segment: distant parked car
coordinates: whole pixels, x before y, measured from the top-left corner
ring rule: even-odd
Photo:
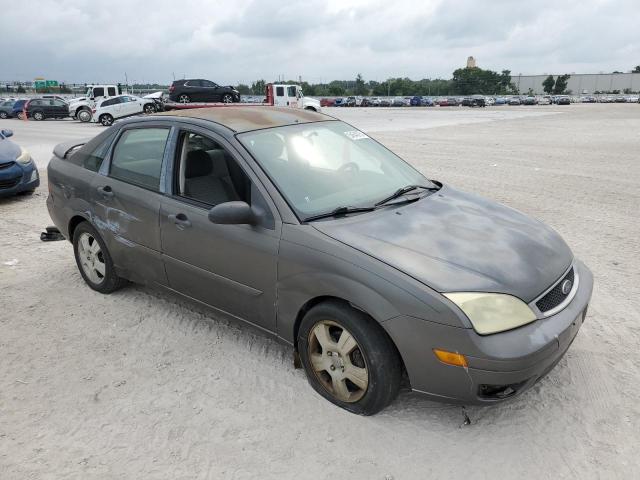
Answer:
[[[92,113],[92,122],[98,122],[105,126],[110,126],[117,119],[144,113],[155,113],[157,109],[152,99],[146,98],[141,98],[130,95],[120,95],[106,99],[100,101]]]
[[[391,106],[391,100],[385,97],[380,99],[380,103],[379,106],[383,107],[387,107]]]
[[[13,117],[13,105],[17,102],[14,100],[6,100],[1,102],[0,103],[0,119],[6,119],[12,117]]]
[[[459,104],[458,99],[453,97],[447,97],[449,98],[440,99],[439,103],[438,101],[439,106],[443,107],[444,106],[458,106]]]
[[[538,103],[536,98],[533,96],[527,96],[522,103],[522,104],[527,105],[535,105]]]
[[[369,104],[374,107],[379,107],[381,103],[381,101],[379,97],[373,97],[369,99]]]
[[[513,97],[509,99],[508,104],[514,106],[521,105],[521,102],[519,97]]]
[[[357,101],[355,96],[350,96],[346,98],[345,103],[344,101],[346,107],[355,107],[357,102]]]
[[[356,106],[365,107],[371,106],[370,99],[366,97],[362,97],[364,98],[361,98],[360,103]]]
[[[591,96],[584,96],[579,100],[583,103],[597,103],[597,99],[595,97]]]
[[[553,102],[551,102],[551,98],[549,95],[545,95],[538,100],[538,104],[541,105],[549,105]]]
[[[486,103],[484,97],[480,96],[473,96],[471,97],[467,97],[463,98],[463,100],[461,104],[462,106],[475,107],[485,107]]]
[[[55,118],[57,119],[69,117],[69,108],[67,103],[59,99],[47,98],[38,98],[27,101],[24,107],[28,118],[32,118],[37,121],[44,120],[48,118]]]
[[[335,103],[335,99],[327,98],[322,98],[320,101],[321,108],[322,107],[329,107],[334,106]]]
[[[503,97],[496,97],[494,101],[494,105],[499,106],[505,105],[508,103],[506,99]]]
[[[346,104],[346,98],[336,98],[334,101],[334,105],[332,106],[336,107],[345,106],[344,104]]]
[[[404,106],[404,99],[401,97],[395,97],[392,101],[392,106],[395,107],[400,107]]]
[[[421,98],[421,102],[422,106],[432,107],[435,106],[435,103],[433,99],[429,97],[424,96],[422,97]]]
[[[7,139],[13,135],[12,130],[0,130],[0,197],[5,197],[21,193],[33,193],[39,185],[40,181],[38,170],[28,151]]]
[[[556,104],[559,105],[569,105],[571,102],[571,100],[569,96],[560,96],[556,98]]]
[[[12,116],[21,119],[23,119],[24,115],[24,110],[25,106],[28,101],[29,100],[23,99],[19,100],[17,100],[14,104],[12,108]]]
[[[174,81],[169,88],[169,96],[170,100],[182,103],[199,102],[212,102],[233,103],[240,102],[240,94],[233,86],[221,86],[211,81],[203,79],[183,79]]]
[[[423,98],[419,96],[415,96],[410,99],[410,106],[423,106],[422,99]]]

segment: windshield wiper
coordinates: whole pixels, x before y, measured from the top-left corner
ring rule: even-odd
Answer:
[[[424,190],[435,191],[440,189],[437,186],[429,187],[421,185],[408,185],[397,190],[392,194],[376,203],[375,202],[375,206],[379,206],[383,205],[408,193],[420,188],[421,189],[426,189]]]
[[[310,216],[302,220],[306,222],[320,219],[325,218],[341,216],[352,213],[368,212],[376,209],[373,207],[360,207],[340,206],[329,212],[324,213]]]

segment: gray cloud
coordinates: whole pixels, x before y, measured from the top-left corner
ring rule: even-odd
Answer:
[[[381,80],[389,76],[430,77],[449,77],[453,70],[463,65],[468,55],[475,55],[481,67],[525,73],[625,71],[640,63],[640,37],[636,34],[640,13],[634,0],[531,0],[517,3],[509,0],[442,0],[420,1],[313,0],[284,2],[269,0],[188,0],[126,1],[96,2],[88,0],[43,0],[14,2],[2,12],[0,80],[32,80],[36,75],[68,82],[123,81],[126,71],[129,81],[166,82],[183,75],[210,78],[222,83],[247,83],[259,78],[273,80],[279,75],[313,81],[353,78],[359,71],[368,79]]]

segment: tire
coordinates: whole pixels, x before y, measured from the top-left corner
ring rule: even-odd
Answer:
[[[179,94],[178,101],[180,103],[190,103],[191,101],[190,96],[186,94],[181,94],[180,96]]]
[[[86,109],[82,109],[78,111],[77,110],[76,117],[79,121],[83,123],[87,123],[91,121],[92,115],[91,111],[90,111]]]
[[[37,121],[41,121],[45,119],[45,116],[43,112],[37,111],[32,114],[32,118]]]
[[[7,112],[1,111],[0,112],[0,119],[7,119],[8,117],[8,116]]]
[[[149,114],[155,113],[156,111],[156,109],[154,105],[152,104],[145,104],[143,108],[144,113]]]
[[[75,228],[73,236],[73,244],[75,257],[77,266],[83,278],[90,288],[101,293],[106,294],[112,293],[122,287],[126,282],[126,280],[116,275],[112,260],[104,242],[96,230],[86,221],[81,223]],[[103,273],[100,272],[101,268]]]
[[[25,117],[24,112],[18,112],[17,114],[17,118],[20,120],[24,120]]]
[[[222,96],[222,102],[225,103],[233,103],[233,96],[234,95],[227,93]]]
[[[329,301],[314,306],[304,317],[301,323],[297,340],[298,351],[309,382],[316,392],[331,402],[348,411],[361,415],[373,415],[388,406],[396,397],[399,391],[402,373],[401,361],[395,346],[379,324],[366,314],[338,301]]]
[[[113,124],[114,120],[113,116],[109,114],[102,114],[99,119],[100,123],[104,126],[110,126]]]

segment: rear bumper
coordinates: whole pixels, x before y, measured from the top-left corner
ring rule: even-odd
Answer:
[[[453,327],[406,316],[397,317],[382,324],[396,344],[404,361],[413,390],[440,401],[465,404],[490,404],[514,397],[524,392],[547,374],[562,358],[573,341],[584,320],[593,287],[593,276],[585,265],[577,260],[576,267],[580,276],[580,284],[576,295],[570,304],[557,314],[510,331],[481,337],[471,329]],[[468,368],[446,365],[438,360],[433,353],[434,347],[464,354],[468,363]]]
[[[15,163],[8,168],[0,168],[0,197],[7,197],[27,191],[33,190],[39,186],[40,182],[39,173],[34,163],[32,162],[25,166]]]

